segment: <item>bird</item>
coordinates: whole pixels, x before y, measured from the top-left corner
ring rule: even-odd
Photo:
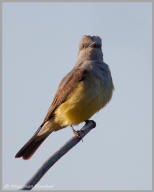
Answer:
[[[102,41],[99,36],[83,35],[79,43],[79,49],[76,63],[70,72],[63,78],[58,87],[57,91],[45,117],[42,123],[38,129],[34,134],[30,140],[21,148],[15,156],[15,158],[22,158],[26,160],[30,158],[42,143],[52,132],[58,131],[69,126],[72,127],[88,120],[97,112],[105,106],[111,100],[113,93],[114,87],[110,69],[108,65],[104,61],[102,49]],[[73,128],[73,132],[76,133],[77,132]]]

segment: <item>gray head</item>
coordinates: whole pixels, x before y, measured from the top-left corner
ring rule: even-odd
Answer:
[[[98,36],[94,36],[84,35],[81,39],[79,45],[79,52],[78,57],[81,59],[86,59],[99,60],[103,60],[103,54],[101,49],[102,45],[102,42],[100,37]]]
[[[93,36],[85,35],[81,38],[79,46],[79,50],[81,50],[81,49],[90,47],[93,48],[101,48],[102,44],[101,38],[98,36]]]

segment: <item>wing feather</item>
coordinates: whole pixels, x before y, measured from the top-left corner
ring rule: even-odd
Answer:
[[[76,68],[78,69],[74,69],[67,74],[62,80],[59,86],[55,96],[51,105],[49,109],[41,126],[41,128],[44,124],[46,122],[51,118],[53,117],[55,109],[61,104],[65,101],[68,96],[73,90],[77,85],[79,81],[81,81],[86,77],[87,71],[88,70],[84,69]]]

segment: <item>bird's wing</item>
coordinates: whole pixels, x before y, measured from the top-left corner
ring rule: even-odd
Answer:
[[[82,68],[76,68],[69,72],[62,80],[59,86],[55,96],[51,105],[49,109],[41,126],[42,127],[46,121],[47,122],[53,115],[53,113],[57,107],[65,101],[67,97],[73,90],[77,85],[79,81],[81,81],[85,78],[87,74],[87,70]]]

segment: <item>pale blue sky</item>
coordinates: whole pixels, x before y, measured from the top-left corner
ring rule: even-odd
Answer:
[[[30,160],[26,161],[13,158],[16,153],[34,133],[41,123],[51,103],[59,83],[63,76],[67,74],[72,68],[76,61],[79,41],[83,34],[98,35],[102,38],[102,48],[104,55],[104,60],[110,67],[115,87],[115,90],[111,102],[101,111],[91,118],[97,122],[97,128],[92,131],[84,138],[83,143],[81,142],[62,158],[41,180],[38,185],[43,189],[47,189],[47,185],[54,189],[150,189],[152,184],[152,3],[3,3],[3,185],[6,189],[8,185],[14,189],[17,185],[23,185],[35,172],[49,156],[53,153],[73,135],[71,128],[64,129],[49,136]],[[81,123],[77,128],[83,127]]]

